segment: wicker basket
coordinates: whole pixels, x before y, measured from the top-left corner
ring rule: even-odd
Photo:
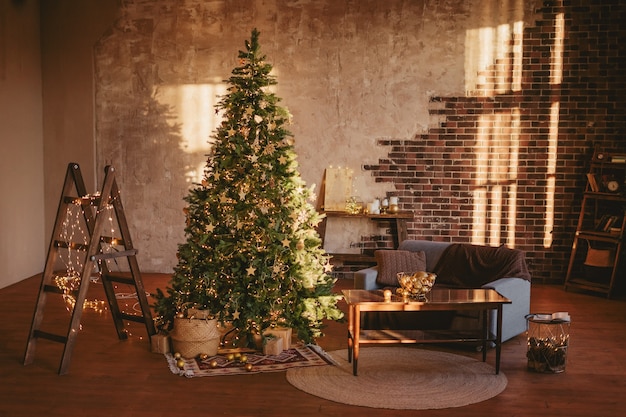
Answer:
[[[221,335],[217,327],[217,320],[194,319],[182,318],[175,318],[174,323],[174,327],[171,333],[171,338],[174,352],[180,353],[184,358],[192,358],[202,354],[213,356],[217,354]]]

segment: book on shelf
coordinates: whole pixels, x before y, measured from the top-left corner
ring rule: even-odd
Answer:
[[[596,225],[595,231],[602,232],[611,232],[611,229],[615,228],[620,220],[620,216],[614,215],[603,215],[600,219]]]
[[[620,216],[614,215],[612,216],[611,216],[609,220],[605,226],[604,230],[605,232],[609,232],[618,225],[618,223],[620,220]]]
[[[587,173],[587,177],[589,185],[590,190],[593,192],[600,192],[600,188],[598,179],[595,174],[591,173]]]

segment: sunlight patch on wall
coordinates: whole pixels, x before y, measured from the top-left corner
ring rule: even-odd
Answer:
[[[478,117],[478,131],[474,149],[475,163],[475,183],[472,190],[473,206],[472,243],[483,245],[498,246],[503,244],[514,248],[516,241],[516,224],[518,209],[518,180],[521,124],[521,114],[519,108],[514,106],[508,110],[494,113],[488,111]],[[482,26],[465,31],[465,88],[467,96],[495,97],[521,91],[522,87],[524,17],[524,0],[513,0],[505,2],[479,2]]]
[[[222,119],[222,115],[216,114],[215,106],[226,92],[227,86],[221,80],[213,83],[201,84],[162,85],[157,88],[154,95],[161,104],[167,106],[173,116],[170,122],[179,130],[181,138],[179,148],[183,152],[194,155],[205,155],[210,150],[212,141],[211,136],[217,128]],[[197,183],[201,180],[206,162],[200,162],[197,167],[190,167],[186,176]]]
[[[478,123],[478,130],[476,143],[474,152],[476,163],[476,186],[473,192],[474,211],[472,230],[472,243],[480,245],[485,244],[486,240],[486,232],[488,229],[488,184],[490,175],[489,170],[490,137],[492,130],[492,122],[486,117],[481,117]]]
[[[556,174],[556,170],[558,135],[558,131],[560,103],[555,101],[551,106],[549,137],[549,142],[547,151],[548,157],[547,164],[546,205],[543,246],[548,249],[552,244],[552,234],[554,223],[554,210],[555,196]]]
[[[548,140],[549,142],[547,152],[548,156],[547,167],[546,211],[545,218],[543,246],[547,248],[551,247],[553,240],[554,214],[556,183],[556,177],[558,146],[560,105],[560,101],[553,100],[550,111],[550,124]],[[553,91],[556,100],[562,80],[563,66],[563,49],[565,26],[563,13],[558,13],[555,18],[555,35],[554,44],[552,48],[550,82],[551,84],[556,86]]]
[[[507,22],[496,25],[467,30],[465,34],[465,91],[468,96],[491,96],[521,90],[523,45],[523,34],[524,26],[523,19],[524,9],[523,1],[516,1],[507,9],[505,4],[496,3],[499,8],[491,10],[492,2],[482,2],[484,18],[503,19]]]
[[[564,38],[565,34],[565,22],[563,13],[560,13],[555,16],[555,29],[554,31],[555,35],[554,44],[552,48],[551,61],[551,65],[550,84],[557,85],[562,84],[563,66]]]
[[[514,29],[513,33],[516,41],[512,44],[513,61],[511,87],[512,91],[521,91],[522,87],[523,52],[523,36],[524,26],[523,22],[519,21],[514,23],[513,28]]]
[[[473,192],[474,210],[474,217],[472,231],[472,244],[497,246],[504,244],[513,248],[515,244],[515,231],[517,192],[516,184],[518,171],[520,114],[517,108],[508,113],[502,113],[483,115],[479,118],[479,128],[474,152],[476,163],[476,180]]]

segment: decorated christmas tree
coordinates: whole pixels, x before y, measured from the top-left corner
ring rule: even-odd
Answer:
[[[233,70],[228,82],[230,88],[215,108],[224,118],[213,136],[213,144],[201,184],[195,185],[186,197],[186,242],[178,247],[178,262],[166,291],[157,290],[155,307],[158,326],[163,329],[171,328],[175,316],[185,314],[190,307],[206,309],[222,323],[235,329],[240,344],[252,347],[267,330],[275,326],[291,327],[301,341],[309,343],[322,334],[323,319],[340,320],[343,315],[336,305],[340,297],[331,293],[335,279],[328,274],[331,270],[328,256],[321,246],[321,240],[314,227],[322,220],[313,206],[313,188],[307,188],[298,171],[293,137],[287,129],[291,115],[277,103],[281,100],[268,89],[277,82],[271,74],[272,67],[260,53],[259,32],[255,29],[239,55],[240,65]]]

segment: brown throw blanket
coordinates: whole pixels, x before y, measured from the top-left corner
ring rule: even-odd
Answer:
[[[436,284],[450,287],[471,288],[479,288],[483,285],[498,279],[506,277],[516,277],[530,281],[531,277],[525,261],[525,254],[522,250],[508,248],[503,246],[493,247],[465,244],[452,244],[445,249],[433,271],[437,275]]]

